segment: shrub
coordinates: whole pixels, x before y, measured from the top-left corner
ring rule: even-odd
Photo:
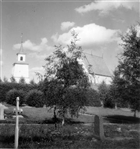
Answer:
[[[42,91],[36,89],[32,89],[34,90],[29,91],[26,96],[25,99],[26,99],[26,103],[30,106],[41,107],[44,105],[44,96]]]
[[[115,106],[114,102],[110,95],[108,94],[110,93],[107,93],[104,100],[104,107],[107,108],[114,108]]]
[[[19,104],[20,103],[21,106],[24,102],[25,104],[25,102],[24,98],[25,100],[24,96],[25,94],[23,90],[11,89],[11,90],[7,92],[6,97],[6,101],[7,103],[12,105],[16,105],[16,99],[18,96],[20,100]]]
[[[88,102],[88,105],[86,106],[91,106],[100,107],[101,106],[101,102],[99,97],[99,93],[95,90],[93,89],[88,89],[86,93],[87,98]]]
[[[32,85],[34,84],[25,84],[13,82],[5,82],[7,83],[3,82],[0,82],[0,102],[6,102],[6,96],[7,92],[13,89],[22,90],[26,93],[25,94],[30,90],[34,89],[38,89],[41,90],[42,86],[41,86],[37,84]]]
[[[104,103],[102,104],[105,104],[105,102],[109,89],[108,85],[103,81],[99,86],[98,88],[99,96],[100,100]]]

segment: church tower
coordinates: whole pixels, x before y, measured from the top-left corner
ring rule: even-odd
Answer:
[[[22,35],[21,38],[21,45],[18,53],[17,54],[17,63],[16,61],[13,65],[13,76],[16,80],[16,82],[20,82],[18,81],[22,78],[24,78],[26,83],[29,83],[29,65],[30,64],[26,63],[26,53],[24,51],[23,46]]]

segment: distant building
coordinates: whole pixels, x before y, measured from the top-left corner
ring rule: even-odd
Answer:
[[[22,78],[24,78],[26,83],[29,83],[29,65],[30,64],[26,63],[26,53],[25,53],[23,48],[22,41],[21,42],[21,46],[19,52],[17,54],[17,63],[16,61],[13,65],[13,70],[12,74],[13,76],[16,80],[16,82],[20,82],[18,81]]]
[[[96,56],[91,54],[85,53],[83,53],[83,58],[81,62],[83,63],[83,66],[88,74],[89,74],[90,81],[93,86],[94,86],[98,85],[97,86],[103,82],[103,80],[106,84],[110,84],[112,79],[112,76],[109,70],[102,57]]]

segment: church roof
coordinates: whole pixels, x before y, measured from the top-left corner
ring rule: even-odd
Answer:
[[[13,66],[17,65],[15,64],[20,65],[18,64],[23,65],[30,65],[28,63],[24,62],[17,62],[13,63]]]
[[[24,52],[19,51],[17,54],[17,55],[21,54],[22,55],[26,55],[26,53]]]
[[[91,54],[85,53],[84,54],[84,62],[87,68],[91,67],[90,68],[90,73],[93,73],[99,75],[111,77],[112,76],[109,70],[102,57],[96,56]]]

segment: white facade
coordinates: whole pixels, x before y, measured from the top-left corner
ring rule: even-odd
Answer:
[[[13,64],[13,76],[16,80],[16,82],[20,82],[18,81],[22,78],[24,78],[26,83],[29,83],[30,79],[29,81],[29,66],[26,62],[25,64],[26,60],[26,54],[22,53],[18,53],[17,56],[17,62]]]
[[[97,84],[97,85],[102,83],[103,81],[108,85],[110,85],[112,80],[112,78],[107,76],[103,76],[95,74],[93,77],[91,74],[91,83],[96,84]]]
[[[18,60],[16,61],[21,62],[25,62],[26,60],[26,55],[21,53],[18,53],[17,56]]]

